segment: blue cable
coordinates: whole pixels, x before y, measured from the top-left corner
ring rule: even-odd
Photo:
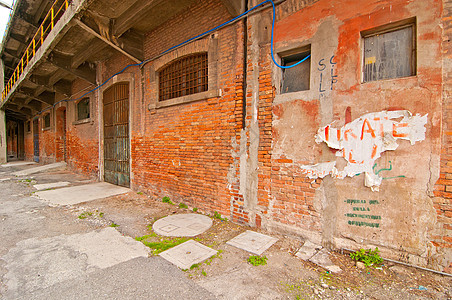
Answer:
[[[275,4],[273,0],[266,0],[230,20],[219,25],[207,31],[189,39],[183,42],[169,48],[160,54],[159,57],[175,49],[192,41],[202,37],[223,27],[226,26],[259,7],[269,2],[272,4],[272,8],[273,16],[272,20],[271,41],[271,54],[272,60],[276,66],[283,69],[287,69],[292,68],[300,64],[306,60],[311,56],[310,54],[305,57],[301,60],[294,64],[289,66],[283,66],[277,63],[277,61],[275,60],[273,47],[274,43],[274,31],[276,15],[276,9]],[[114,77],[122,73],[130,67],[138,66],[140,67],[154,59],[148,59],[138,63],[130,64],[125,67],[120,71],[114,74],[104,81],[104,82],[93,89],[85,93],[81,96],[74,99],[67,99],[61,100],[57,102],[51,106],[39,112],[38,114],[41,114],[47,110],[54,107],[58,104],[63,102],[76,101],[95,91],[104,85]]]
[[[275,59],[273,47],[274,45],[274,31],[276,15],[276,9],[273,0],[268,0],[271,2],[272,6],[273,16],[272,21],[271,40],[271,57],[273,61],[276,66],[282,69],[287,69],[292,68],[300,64],[305,61],[311,56],[310,54],[305,57],[296,63],[292,65],[288,66],[283,66],[278,63]]]

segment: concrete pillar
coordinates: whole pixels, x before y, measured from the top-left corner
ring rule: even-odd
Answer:
[[[6,132],[6,120],[5,111],[1,109],[0,110],[0,163],[6,163],[7,161],[7,151]],[[0,60],[0,95],[2,90],[3,92],[4,86],[4,69],[3,60]],[[1,97],[0,99],[0,104],[1,102]]]
[[[5,111],[0,109],[0,163],[6,163],[7,161],[7,152],[6,133],[6,120]]]

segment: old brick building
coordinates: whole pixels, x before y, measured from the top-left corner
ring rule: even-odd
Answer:
[[[208,213],[217,211],[234,221],[299,236],[331,248],[379,247],[385,257],[452,273],[452,133],[449,97],[452,89],[451,71],[452,2],[447,0],[369,0],[291,0],[275,1],[275,15],[270,1],[212,0],[123,1],[86,0],[20,0],[16,4],[2,47],[5,85],[2,97],[1,158],[16,157],[45,163],[65,160],[73,170],[159,198],[167,196]]]

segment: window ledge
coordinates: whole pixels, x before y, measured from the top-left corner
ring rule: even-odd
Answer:
[[[276,95],[274,100],[273,104],[278,104],[286,102],[294,101],[295,100],[308,99],[310,98],[311,90],[303,90],[305,91],[301,91],[286,93]]]
[[[45,127],[47,128],[42,128],[42,131],[47,131],[51,129],[51,127]]]
[[[79,121],[75,121],[71,124],[76,125],[77,125],[89,123],[93,120],[90,118],[86,118],[88,119],[77,120]]]
[[[220,96],[220,91],[218,90],[210,90],[212,91],[207,91],[190,95],[184,96],[163,101],[160,101],[156,103],[155,108],[161,108],[176,105],[188,103],[196,101],[203,100]]]

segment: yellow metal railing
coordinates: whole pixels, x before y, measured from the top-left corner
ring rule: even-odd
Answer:
[[[28,65],[30,61],[35,55],[37,51],[43,44],[45,39],[48,35],[53,29],[55,25],[67,9],[71,1],[72,0],[56,0],[47,14],[44,19],[27,48],[24,54],[20,60],[8,82],[5,87],[2,93],[2,104],[8,96],[8,94],[25,69]]]

